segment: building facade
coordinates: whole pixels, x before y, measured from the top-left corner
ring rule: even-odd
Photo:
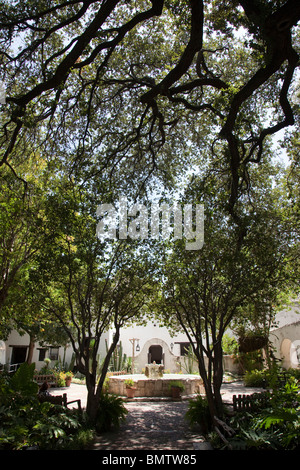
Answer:
[[[166,327],[162,327],[154,320],[149,322],[144,326],[135,325],[121,330],[119,345],[122,344],[122,354],[126,354],[127,358],[132,358],[132,373],[142,373],[146,365],[155,362],[163,365],[165,370],[171,373],[175,373],[180,371],[184,373],[197,372],[197,365],[191,362],[188,352],[189,340],[183,332],[172,335]],[[270,333],[270,339],[275,357],[282,362],[284,368],[300,368],[300,307],[299,302],[293,302],[290,308],[283,310],[276,315],[277,325]],[[26,361],[29,345],[29,338],[27,334],[21,336],[13,330],[6,341],[0,341],[0,365],[15,365]],[[70,364],[73,356],[73,351],[71,347],[63,347],[55,344],[43,345],[36,342],[32,360],[36,365],[36,369],[40,370],[45,364],[44,360],[49,357],[53,366],[58,360],[63,364]],[[111,343],[114,331],[110,330],[103,337],[98,351],[100,360],[105,357],[107,347]]]

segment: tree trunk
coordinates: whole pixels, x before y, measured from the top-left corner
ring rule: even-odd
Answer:
[[[99,405],[99,400],[102,390],[104,382],[107,372],[111,356],[116,347],[119,340],[119,327],[118,327],[114,336],[113,341],[108,351],[103,364],[100,377],[97,386],[96,383],[96,374],[97,364],[96,360],[92,360],[93,367],[92,368],[92,373],[88,372],[85,373],[86,379],[86,385],[88,390],[87,401],[87,406],[86,410],[88,415],[92,422],[92,424],[96,422]],[[98,351],[94,350],[92,354],[96,355]]]
[[[207,371],[205,365],[204,358],[202,357],[198,357],[198,366],[200,375],[203,381],[203,383],[205,390],[208,405],[211,418],[213,419],[213,418],[216,414],[216,410],[213,391],[211,382],[208,377]]]
[[[205,366],[204,359],[198,356],[198,363],[199,371],[201,378],[202,378],[208,404],[210,415],[212,419],[216,416],[221,418],[223,415],[223,404],[221,394],[221,388],[223,377],[223,364],[222,349],[216,347],[215,355],[209,358],[208,371]]]
[[[216,344],[214,349],[213,366],[213,385],[215,404],[217,415],[217,417],[223,417],[223,404],[221,394],[221,388],[223,380],[223,355],[222,350],[221,343]]]
[[[98,397],[95,393],[95,388],[89,387],[88,389],[87,402],[87,406],[86,411],[92,423],[95,423],[97,418],[98,407],[99,405],[99,401]]]
[[[29,364],[32,364],[33,355],[35,343],[35,337],[34,339],[31,335],[30,338],[28,350],[26,362]]]

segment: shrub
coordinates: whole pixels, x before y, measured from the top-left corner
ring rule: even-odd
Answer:
[[[176,381],[177,380],[173,381],[170,381],[169,386],[170,390],[173,386],[174,387],[178,388],[183,391],[185,387],[183,383],[180,381]]]
[[[61,406],[51,404],[46,402],[40,403],[37,397],[38,386],[33,380],[34,366],[23,363],[14,375],[9,377],[0,377],[0,450],[17,450],[25,448],[37,448],[41,450],[78,449],[82,449],[93,437],[93,430],[89,427],[86,415],[76,410],[71,410]]]
[[[99,406],[97,415],[96,426],[96,431],[98,432],[109,431],[112,427],[117,428],[120,426],[121,422],[125,420],[128,412],[124,405],[124,402],[122,398],[115,395],[111,395],[107,393],[102,393],[100,397]]]
[[[294,450],[299,448],[300,444],[300,404],[299,385],[296,380],[292,377],[280,388],[274,389],[267,407],[254,413],[248,411],[243,413],[239,412],[236,415],[230,422],[230,426],[234,428],[236,432],[235,437],[229,439],[230,445],[235,449],[259,449]]]
[[[198,395],[196,399],[190,400],[189,403],[188,411],[186,412],[185,419],[188,420],[191,425],[195,425],[196,424],[200,425],[203,431],[206,432],[211,428],[211,419],[207,399],[202,397],[201,395]]]
[[[245,374],[243,379],[244,381],[245,386],[252,387],[264,387],[266,384],[266,379],[265,372],[260,370],[254,370],[250,371],[247,371]]]

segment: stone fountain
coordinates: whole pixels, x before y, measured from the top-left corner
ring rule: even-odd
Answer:
[[[154,362],[151,364],[147,364],[145,367],[145,376],[151,379],[161,378],[163,377],[164,367],[163,365],[159,365]]]
[[[125,380],[130,378],[134,380],[136,389],[135,393],[135,397],[171,397],[170,383],[176,381],[180,382],[185,386],[181,396],[189,396],[201,393],[204,393],[203,381],[199,375],[189,374],[164,374],[164,367],[165,366],[153,363],[145,365],[145,374],[115,375],[109,376],[109,385],[108,392],[121,396],[126,396]]]

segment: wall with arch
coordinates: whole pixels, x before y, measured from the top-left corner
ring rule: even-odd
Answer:
[[[162,350],[162,362],[164,366],[164,369],[174,373],[179,372],[180,368],[179,361],[179,357],[174,355],[171,350],[168,344],[163,339],[157,338],[152,338],[146,341],[140,353],[136,356],[134,361],[135,365],[135,370],[141,372],[149,362],[149,359],[152,363],[149,353],[151,351],[151,347],[156,346],[160,346]]]
[[[270,341],[273,347],[275,357],[281,361],[282,367],[286,369],[291,368],[300,368],[300,321],[299,321],[289,325],[286,325],[282,327],[272,331],[270,335]]]

